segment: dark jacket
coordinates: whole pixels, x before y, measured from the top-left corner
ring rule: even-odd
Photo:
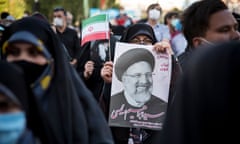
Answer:
[[[163,127],[163,139],[156,138],[159,140],[155,143],[168,144],[202,144],[225,143],[239,143],[239,136],[234,132],[240,128],[239,119],[235,114],[240,112],[239,104],[240,100],[239,98],[240,62],[240,43],[236,41],[217,45],[210,48],[196,49],[191,60],[188,64],[188,68],[183,74],[179,82],[176,95],[172,105],[169,109],[165,124]]]
[[[144,106],[140,107],[136,107],[129,104],[124,95],[124,92],[121,92],[111,96],[111,104],[109,114],[109,122],[111,125],[118,126],[130,127],[134,127],[134,123],[136,124],[140,124],[145,122],[145,127],[148,128],[154,128],[156,129],[161,128],[166,112],[167,107],[167,103],[152,94],[150,100],[145,103]],[[126,111],[130,110],[128,114],[124,115],[120,114],[122,112]],[[143,114],[147,114],[145,115],[138,115],[139,113],[135,112],[139,110]],[[148,117],[148,114],[153,116],[153,115],[157,117],[151,118],[153,117]],[[132,120],[137,121],[135,122],[131,122]],[[155,125],[156,123],[161,124],[159,125]],[[120,113],[119,109],[120,110],[122,111]]]
[[[57,30],[57,34],[59,38],[64,45],[67,51],[71,58],[79,59],[78,58],[80,50],[80,40],[78,36],[76,31],[70,28],[66,27],[66,28],[63,33],[62,33],[58,31]]]
[[[186,48],[185,52],[184,52],[180,55],[178,56],[178,60],[182,70],[183,71],[187,70],[188,68],[187,64],[190,59],[191,55],[193,51],[192,49]]]

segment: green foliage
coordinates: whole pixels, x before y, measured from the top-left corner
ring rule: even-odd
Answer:
[[[0,8],[0,13],[4,11],[9,12],[11,16],[12,15],[14,18],[18,19],[22,17],[25,9],[26,7],[24,0],[6,0],[4,1],[0,1],[1,2],[0,5],[1,3]]]
[[[99,7],[100,5],[100,0],[89,0],[89,7]]]
[[[60,6],[64,7],[65,9],[65,10],[69,11],[73,14],[74,18],[73,22],[74,21],[78,21],[82,19],[83,19],[84,15],[83,14],[84,7],[83,6],[83,0],[39,0],[40,6],[39,12],[40,12],[43,14],[50,20],[52,19],[52,11],[55,7]],[[29,12],[34,12],[33,10],[34,4],[34,0],[24,0],[26,3],[26,10],[31,11]],[[99,8],[100,6],[100,0],[88,0],[89,8],[94,7]],[[116,4],[115,5],[115,0],[106,0],[107,8],[112,8],[112,7],[116,8],[120,7]]]
[[[107,0],[107,8],[120,8],[120,4],[116,3],[116,1],[114,0]]]

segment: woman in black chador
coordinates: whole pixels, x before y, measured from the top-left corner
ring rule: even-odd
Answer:
[[[32,17],[28,17],[19,20],[15,22],[4,31],[1,47],[2,54],[4,59],[10,62],[15,63],[21,67],[24,71],[28,85],[37,99],[49,129],[49,144],[75,144],[84,143],[82,144],[91,143],[113,143],[110,131],[103,114],[95,101],[93,96],[83,83],[72,66],[68,62],[62,46],[59,40],[53,31],[49,23],[38,18]]]

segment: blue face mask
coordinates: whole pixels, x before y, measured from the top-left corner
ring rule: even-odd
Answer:
[[[171,25],[175,28],[176,31],[181,31],[182,29],[182,25],[179,19],[174,19],[171,21]]]
[[[16,144],[18,140],[23,133],[26,127],[26,122],[25,113],[23,112],[14,112],[12,113],[0,114],[0,144]]]

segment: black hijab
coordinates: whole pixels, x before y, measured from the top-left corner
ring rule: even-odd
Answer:
[[[189,68],[183,75],[178,86],[177,93],[174,99],[173,103],[169,109],[164,127],[163,144],[202,144],[225,143],[239,143],[239,136],[237,136],[235,132],[239,130],[240,126],[240,118],[237,116],[240,112],[240,93],[239,89],[240,75],[240,42],[230,42],[212,47],[199,49],[194,53],[190,62],[189,63]]]
[[[136,23],[138,24],[134,24],[128,27],[124,32],[120,40],[120,42],[129,42],[138,35],[144,35],[151,39],[153,42],[153,44],[157,42],[157,40],[155,36],[154,32],[151,26],[147,24],[141,23]]]
[[[23,74],[20,68],[17,67],[13,64],[8,63],[3,61],[0,61],[0,69],[1,67],[0,76],[0,83],[5,87],[11,91],[15,97],[10,99],[15,99],[16,103],[20,103],[17,105],[23,106],[23,109],[26,110],[28,109],[28,105],[27,96],[28,92],[27,91],[26,83],[25,83]]]
[[[20,31],[26,31],[30,32],[43,41],[43,43],[46,47],[52,56],[54,61],[54,72],[52,80],[49,89],[46,91],[45,96],[47,99],[48,104],[48,108],[45,114],[46,121],[48,122],[49,129],[49,133],[51,133],[52,140],[50,143],[66,144],[83,143],[89,143],[100,142],[111,143],[111,136],[103,115],[92,95],[83,84],[77,75],[73,68],[69,63],[65,55],[61,44],[59,40],[51,28],[50,24],[44,21],[37,18],[32,17],[28,17],[22,19],[15,22],[4,32],[2,44],[14,33]]]
[[[51,138],[49,136],[48,130],[46,122],[43,117],[35,98],[33,96],[31,92],[29,86],[28,88],[24,78],[24,74],[20,67],[14,64],[9,63],[2,61],[0,61],[0,69],[1,67],[0,76],[0,84],[2,85],[12,92],[13,96],[16,96],[11,99],[17,102],[26,114],[27,118],[27,127],[32,131],[34,136],[42,142],[40,143],[49,143]]]

